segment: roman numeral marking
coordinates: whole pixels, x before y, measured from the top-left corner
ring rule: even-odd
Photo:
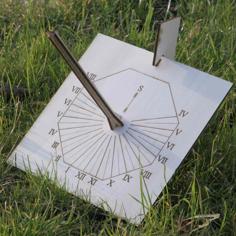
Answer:
[[[161,162],[161,164],[166,164],[166,163],[168,160],[168,158],[164,156],[160,155],[158,155],[158,162]]]
[[[167,145],[167,149],[173,150],[173,149],[175,146],[175,144],[170,142],[168,142]]]
[[[51,147],[55,149],[58,147],[59,143],[60,142],[55,141],[54,142]]]
[[[86,175],[86,174],[79,171],[77,175],[74,177],[76,177],[80,180],[84,180],[84,179]]]
[[[53,136],[54,135],[58,132],[56,129],[52,128],[48,133],[48,134]]]
[[[175,132],[176,136],[183,132],[183,130],[182,130],[178,128],[177,128]]]
[[[130,176],[132,175],[126,174],[123,178],[124,181],[129,182],[130,182],[130,179],[134,177]]]
[[[188,115],[190,113],[188,112],[187,111],[182,109],[178,115],[181,117],[184,117]]]
[[[93,73],[87,72],[87,74],[88,78],[92,81],[96,79],[95,78],[97,77],[97,75]]]
[[[62,116],[63,112],[59,111],[58,110],[57,117],[58,117]]]
[[[73,93],[78,94],[81,89],[82,88],[76,87],[78,86],[73,86],[72,88],[72,92],[75,92]]]
[[[68,172],[71,167],[68,167],[65,172],[66,174]]]
[[[97,179],[96,179],[92,177],[91,177],[90,181],[88,183],[92,184],[90,185],[95,185],[95,184],[97,181]]]
[[[115,181],[111,179],[110,179],[109,183],[107,185],[110,187],[112,187],[113,183],[115,183]]]
[[[69,106],[71,104],[72,100],[67,98],[66,98],[64,102],[65,105]]]
[[[61,155],[57,155],[55,159],[56,163],[57,162],[60,160],[62,156]]]
[[[141,172],[141,175],[144,177],[142,178],[150,179],[150,178],[152,174],[152,173],[146,170],[145,170]]]

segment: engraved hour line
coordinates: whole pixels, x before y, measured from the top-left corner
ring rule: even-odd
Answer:
[[[163,130],[169,131],[173,131],[175,129],[171,129],[161,128],[148,126],[140,125],[133,124],[131,123],[132,126],[142,127],[154,129]]]
[[[86,135],[90,133],[95,132],[102,129],[103,128],[99,128],[94,130],[93,130],[83,133],[82,134],[71,137],[64,140],[60,140],[63,142],[66,142],[74,139],[78,137],[80,137]]]
[[[86,124],[84,125],[92,124],[90,125],[99,124],[103,124],[104,122],[105,121],[93,120],[88,120],[85,118],[86,119],[81,119],[75,120],[72,118],[67,118],[63,119],[63,121],[57,122],[64,125],[65,126],[69,124],[69,125],[72,124]]]
[[[82,92],[81,94],[84,96],[92,103],[97,107],[97,105],[92,99]]]
[[[88,126],[90,127],[85,128],[87,129],[76,130],[71,132],[72,131],[63,132],[64,134],[64,136],[68,136],[68,134],[73,134],[71,135],[75,134],[79,135],[81,133],[89,131],[92,129],[94,129],[93,125],[92,127],[88,125],[91,125],[87,123],[72,123],[72,125],[83,125]],[[60,126],[59,129],[67,127],[70,127],[70,125],[66,124],[61,124],[60,122]],[[98,123],[94,123],[97,125],[100,125],[102,128],[102,125]],[[68,138],[70,137],[65,137]]]
[[[89,146],[89,148],[88,148],[73,161],[71,165],[75,165],[73,164],[79,161],[79,162],[81,166],[83,162],[84,163],[87,159],[85,155],[83,154],[88,153],[87,157],[91,151],[94,155],[98,154],[93,152],[95,150],[91,149],[91,147],[95,144],[100,141],[100,139],[104,137],[105,135],[104,133],[102,136],[98,138],[95,142],[91,143],[93,144]],[[74,167],[77,168],[79,167]],[[75,154],[76,156],[76,153]]]
[[[107,139],[109,136],[108,134],[97,148],[93,155],[90,159],[86,165],[83,169],[85,172],[85,170],[88,166],[89,164],[92,160],[93,158],[94,160],[95,155],[96,157],[97,152],[101,147]]]
[[[80,146],[84,144],[88,141],[90,141],[94,138],[97,137],[98,134],[95,134],[95,135],[89,138],[85,141],[75,146],[75,147],[68,151],[63,154],[65,155],[76,149]],[[102,131],[100,132],[98,133],[100,134],[104,132]]]
[[[75,141],[74,140],[71,144],[71,142],[67,143],[67,145],[64,145],[63,143],[63,147],[64,151],[66,148],[68,151],[68,147],[69,149],[72,145],[72,147],[77,144],[79,143],[77,142],[84,142],[86,138],[87,140],[88,136],[84,136],[82,137],[81,137]],[[94,135],[98,135],[99,133],[98,132]],[[91,139],[91,136],[90,137]]]
[[[80,103],[81,105],[85,105],[91,109],[93,110],[91,111],[100,111],[96,108],[91,106],[85,102],[80,99],[80,101],[78,98],[78,103]],[[81,104],[82,102],[83,104]],[[77,103],[76,102],[76,104],[77,104]],[[102,114],[102,113],[101,112],[101,114]]]
[[[91,125],[95,125],[95,124],[99,125],[103,124],[103,122],[97,121],[71,121],[73,122],[67,121],[63,122],[59,121],[61,122],[57,122],[61,125],[59,126],[65,127],[71,124],[78,124]]]
[[[60,134],[61,137],[69,137],[67,136],[71,137],[73,135],[77,134],[78,135],[80,133],[87,131],[94,130],[94,127],[88,127],[87,129],[83,130],[77,130],[72,132],[68,132],[64,134]]]
[[[81,168],[79,163],[85,163],[85,161],[89,162],[88,161],[90,156],[92,162],[88,165],[88,162],[87,164],[84,168],[88,168],[85,170],[89,173],[92,173],[93,176],[95,176],[94,173],[94,168],[95,168],[100,157],[102,156],[103,152],[103,146],[100,146],[102,147],[97,149],[98,145],[99,147],[99,143],[101,144],[104,142],[101,142],[101,137],[96,143],[95,142],[93,146],[87,153],[87,154],[82,157],[79,157],[79,159],[77,163],[76,163],[78,167]],[[91,157],[95,156],[98,158],[93,158]],[[106,136],[105,139],[102,141],[106,140]],[[105,135],[101,136],[104,137],[104,136]],[[93,148],[94,147],[96,148]],[[95,161],[92,161],[93,160]]]
[[[98,157],[94,159],[93,157],[94,161],[95,160],[94,162],[90,164],[86,170],[86,171],[90,173],[94,173],[93,169],[95,168],[100,157],[103,156],[104,153],[103,146],[96,152],[96,157]],[[96,176],[98,175],[93,174],[91,174],[97,178],[100,178]]]
[[[119,155],[120,157],[119,149],[117,149],[117,153],[118,159],[117,157],[118,161],[118,172],[120,175],[120,161],[119,163],[120,160]]]
[[[98,126],[102,127],[102,123],[94,123],[96,124],[91,124],[80,126],[74,125],[76,126],[70,127],[71,126],[67,127],[59,127],[61,131],[62,130],[67,130],[74,129],[78,128],[85,129],[92,127],[97,127]],[[78,124],[80,124],[79,122]]]
[[[131,163],[133,168],[135,168],[135,165],[134,164],[132,155],[130,153],[129,148],[132,152],[134,157],[134,159],[135,157],[140,165],[140,160],[138,159],[136,154],[132,148],[131,145],[127,139],[125,135],[123,135],[124,139],[126,143],[125,147]],[[128,143],[128,147],[127,145]]]
[[[124,154],[124,152],[122,144],[120,135],[119,134],[119,139],[122,153],[123,158],[125,167],[125,171],[127,172],[127,168],[125,159]]]
[[[164,117],[160,117],[154,118],[140,119],[136,120],[131,120],[131,122],[147,121],[151,120],[162,119],[176,118],[177,120],[177,117],[175,116],[168,116]]]
[[[97,138],[97,134],[92,137],[86,140],[82,143],[73,148],[74,149],[69,152],[73,151],[78,148],[82,145],[86,143],[87,143],[91,144],[91,141],[93,146],[98,140],[99,142],[99,139],[98,139],[94,142],[92,141],[96,136]],[[73,153],[71,156],[67,157],[66,157],[68,161],[74,158],[75,155],[76,157],[78,153]],[[103,132],[98,133],[100,134]],[[74,163],[74,162],[75,161],[71,162]],[[101,137],[103,137],[102,135]]]
[[[124,137],[129,146],[133,153],[138,162],[139,164],[140,162],[140,160],[137,156],[130,143],[127,138],[125,134],[124,133]],[[139,151],[140,151],[134,143],[133,143],[138,150]]]
[[[93,114],[98,116],[102,118],[105,118],[105,116],[101,115],[87,109],[77,105],[78,104],[72,104],[72,106],[74,106],[78,108],[86,111]],[[81,112],[76,112],[79,113]]]
[[[163,144],[165,144],[165,143],[148,135],[141,132],[137,130],[131,128],[127,128],[142,135],[152,139]]]
[[[85,140],[83,139],[87,138],[87,134],[85,137],[84,135],[84,134],[80,136],[76,136],[80,138],[78,140],[76,137],[77,140],[71,143],[69,143],[66,145],[64,145],[65,141],[63,142],[62,140],[63,144],[63,147],[64,149],[79,142]],[[92,131],[88,133],[96,132],[96,136],[97,135],[100,133],[96,131],[98,130],[94,131]],[[76,139],[74,137],[71,139]],[[81,137],[82,136],[84,137]]]
[[[134,130],[129,128],[130,131],[134,131],[139,134],[143,136],[136,135],[138,136],[136,137],[140,137],[141,139],[145,139],[143,138],[147,139],[151,140],[150,139],[154,141],[159,143],[159,145],[164,145],[165,143],[166,142],[162,142],[157,139],[154,138],[143,133],[137,131],[137,132]]]
[[[144,157],[150,165],[150,163],[153,163],[148,159],[147,158],[144,154],[144,153],[141,152],[141,151],[135,143],[131,141],[129,142],[127,139],[126,135],[125,137],[125,133],[124,136],[131,149],[135,156],[140,166],[141,162],[140,157],[140,153],[142,153]],[[139,153],[139,157],[138,158],[130,143],[131,142],[137,149]]]
[[[80,154],[78,158],[74,160],[71,164],[72,165],[76,162],[82,157],[83,157],[85,153],[87,153],[89,150],[92,151],[90,150],[92,146],[96,143],[102,138],[106,135],[105,134],[104,132],[102,136],[101,136],[94,142],[81,154]]]
[[[90,114],[87,113],[87,114],[80,111],[79,112],[74,110],[69,109],[71,110],[68,111],[79,115],[75,115],[78,117],[86,119],[85,120],[90,118],[91,117],[95,116]],[[101,119],[100,115],[99,118],[97,117],[94,118]],[[102,116],[103,120],[105,120],[105,116],[104,119]]]
[[[94,116],[94,114],[92,115],[88,113],[83,113],[83,112],[70,109],[69,112],[75,113],[80,115],[80,116],[84,118],[88,118],[92,116]],[[104,118],[99,116],[99,118],[101,118],[105,119],[105,116]]]
[[[132,157],[131,157],[128,149],[126,144],[124,147],[128,155],[130,161],[133,169],[135,168],[134,164],[133,163]]]
[[[108,163],[110,158],[108,158],[106,160],[105,168],[103,173],[103,177],[104,179],[105,175],[107,168]],[[110,148],[108,152],[108,157],[110,156],[111,150]],[[111,138],[112,138],[112,137],[111,136]]]
[[[66,116],[63,116],[63,117],[75,119],[79,119],[80,121],[80,119],[85,120],[90,120],[97,121],[101,121],[103,120],[94,119],[82,117],[68,116],[64,115]]]
[[[133,122],[132,124],[137,125],[142,125],[153,126],[166,128],[170,128],[174,127],[179,123],[171,123],[157,122],[159,123],[155,122],[141,122],[143,123],[139,122],[137,123]]]
[[[86,107],[88,111],[93,112],[95,111],[93,110],[97,111],[102,115],[103,115],[103,114],[99,108],[98,107],[94,107],[88,104],[84,101],[82,99],[78,99],[77,97],[77,102],[75,102],[71,105],[75,104],[74,105],[80,106],[81,105],[81,109],[82,108],[86,109]],[[80,103],[84,103],[82,104]],[[92,110],[90,110],[91,108]]]
[[[66,146],[63,142],[63,148],[64,150],[67,149],[72,146],[72,147],[77,144],[79,143],[77,142],[83,142],[87,137],[88,139],[88,136],[85,136],[81,137],[75,141],[67,143]]]
[[[76,122],[65,121],[61,122],[63,121],[58,122],[61,124],[95,124],[90,122],[96,122],[94,121],[86,121],[88,122],[84,121],[76,121],[78,122],[74,121]],[[96,121],[98,125],[98,123],[100,122]]]
[[[179,124],[176,122],[154,122],[148,121],[150,122],[146,121],[141,121],[139,122],[144,122],[144,124]],[[134,121],[133,123],[135,123]],[[139,123],[138,122],[138,124],[139,124]]]
[[[99,109],[96,109],[96,112],[97,110],[100,114],[97,113],[92,110],[91,110],[87,107],[82,106],[82,104],[78,104],[74,102],[74,103],[71,104],[71,106],[74,106],[78,108],[86,111],[87,112],[92,113],[96,115],[98,115],[104,117],[105,117],[102,112],[101,113]]]
[[[114,160],[115,148],[116,140],[116,136],[114,136],[114,142],[113,151],[112,162],[111,173],[111,177],[112,179],[113,167]]]
[[[98,106],[95,102],[94,100],[93,102],[93,99],[84,93],[82,91],[81,95],[81,99],[85,98],[84,99],[89,103],[90,103],[90,105],[95,107],[98,108]]]
[[[166,135],[159,133],[153,132],[149,130],[142,129],[142,131],[154,134],[168,138],[170,136]]]
[[[150,164],[153,162],[149,160],[144,153],[145,152],[142,152],[140,147],[136,145],[132,140],[131,142],[137,149],[139,153],[139,164],[141,165],[142,164],[140,158],[140,154],[142,154],[144,158],[145,158],[149,165]]]
[[[147,160],[148,164],[151,164],[153,162],[149,160],[144,153],[144,152],[139,149],[140,153],[140,155],[141,153],[143,157]],[[153,161],[155,159],[154,157]],[[141,162],[140,164],[142,164]],[[143,167],[143,166],[142,165],[142,167]]]
[[[148,144],[159,150],[161,150],[161,149],[157,147],[148,141],[143,138],[139,136],[136,136]]]
[[[131,134],[127,131],[127,135],[128,134],[134,139],[145,149],[153,155],[155,156],[155,154],[149,150],[138,140]]]
[[[178,123],[169,124],[165,124],[161,123],[163,124],[158,123],[144,122],[141,123],[141,122],[137,123],[130,123],[133,124],[135,126],[140,126],[155,127],[162,128],[171,129],[177,125]]]
[[[102,127],[102,124],[97,124],[95,125],[81,126],[70,127],[66,128],[60,128],[60,130],[66,130],[75,129],[79,128],[82,129],[90,127],[95,127],[99,126]]]
[[[79,101],[77,102],[80,102],[88,106],[92,109],[95,110],[99,110],[98,107],[91,105],[86,102],[81,99],[83,98],[77,98],[75,99]]]
[[[81,156],[82,158],[84,154],[87,153],[88,149],[91,149],[92,146],[96,144],[99,140],[101,138],[105,135],[103,131],[102,131],[100,132],[99,133],[94,135],[86,140],[82,143],[78,144],[75,148],[77,148],[84,144],[89,145],[87,149],[86,148],[85,150],[86,146],[82,146],[82,148],[78,151],[83,151],[83,153],[82,153],[78,156],[79,153],[74,151],[72,155],[68,157],[71,161],[73,161],[73,162],[71,163],[75,163],[78,159],[79,160]],[[73,160],[75,158],[77,158],[74,161]],[[100,135],[102,136],[99,136]]]
[[[102,161],[101,159],[100,164],[98,168],[95,176],[97,176],[100,170],[102,163],[104,159],[109,145],[111,140],[112,136],[111,136],[108,142],[104,152],[103,154]]]

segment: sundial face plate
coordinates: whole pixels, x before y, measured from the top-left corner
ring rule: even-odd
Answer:
[[[178,118],[170,87],[168,83],[142,73],[132,69],[128,69],[100,79],[95,82],[97,87],[105,99],[124,123],[123,127],[113,130],[110,129],[107,119],[88,93],[82,88],[78,94],[58,121],[58,127],[63,157],[65,163],[83,172],[102,180],[108,179],[134,171],[151,165],[155,160],[177,127],[178,125]]]
[[[9,162],[23,170],[29,169],[33,172],[49,173],[53,180],[57,179],[58,184],[66,187],[69,192],[90,200],[94,204],[103,207],[119,216],[137,224],[140,223],[151,204],[155,201],[212,116],[215,111],[233,84],[164,58],[158,67],[152,67],[152,53],[103,35],[99,34],[81,59],[80,64],[108,104],[122,121],[125,126],[111,131],[106,117],[72,72],[71,73],[23,139],[10,156]],[[150,199],[150,203],[143,202],[143,194]]]

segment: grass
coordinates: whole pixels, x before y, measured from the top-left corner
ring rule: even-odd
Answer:
[[[166,1],[154,1],[116,0],[90,1],[62,0],[28,1],[0,0],[0,72],[1,83],[9,83],[11,87],[18,85],[27,89],[29,93],[25,100],[20,100],[11,93],[11,98],[7,100],[5,96],[1,96],[0,101],[0,235],[155,235],[235,235],[236,229],[236,113],[235,105],[236,93],[233,89],[191,151],[159,198],[156,205],[152,208],[141,226],[137,227],[113,218],[110,214],[102,211],[58,188],[46,178],[36,177],[7,165],[6,160],[9,154],[27,131],[60,85],[68,73],[69,69],[51,46],[45,35],[45,31],[49,29],[57,29],[67,41],[78,59],[98,32],[106,34],[147,49],[152,50],[155,36],[156,23],[160,20],[174,16],[167,8]],[[177,51],[177,60],[235,83],[236,73],[236,4],[234,0],[190,0],[177,1],[178,13],[183,19]],[[219,218],[210,222],[206,216],[220,214]]]

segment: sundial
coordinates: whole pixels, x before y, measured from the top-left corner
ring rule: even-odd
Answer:
[[[148,51],[104,35],[98,34],[78,63],[65,46],[57,33],[49,32],[48,36],[69,65],[72,71],[28,132],[12,153],[8,162],[23,170],[29,170],[35,173],[42,173],[49,174],[52,179],[72,193],[86,199],[95,205],[102,207],[118,216],[126,219],[133,223],[138,224],[142,221],[147,211],[157,198],[200,134],[231,88],[231,83],[184,65],[173,60],[177,39],[179,23],[179,17],[160,25],[154,54]]]

